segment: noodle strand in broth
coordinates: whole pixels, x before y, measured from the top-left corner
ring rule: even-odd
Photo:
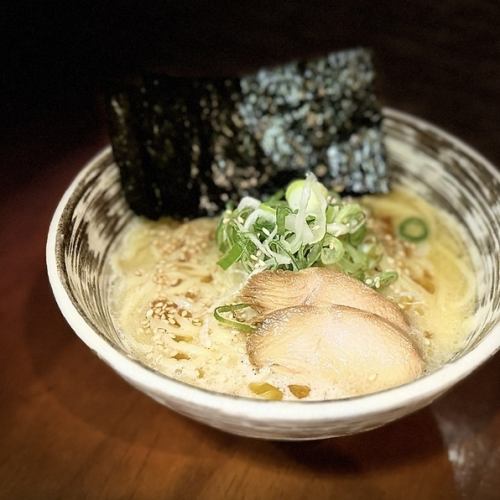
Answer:
[[[250,362],[246,346],[247,334],[220,324],[213,316],[215,307],[242,302],[238,295],[249,274],[236,264],[224,271],[217,264],[220,254],[215,241],[216,219],[202,218],[180,223],[169,219],[153,222],[137,218],[131,224],[112,256],[112,275],[111,300],[114,320],[124,343],[131,355],[160,372],[184,382],[211,390],[241,396],[277,399],[308,400],[334,399],[349,396],[340,384],[328,384],[302,379],[299,375],[290,385],[290,377],[268,367],[257,368]],[[388,195],[363,197],[361,203],[369,212],[368,227],[382,243],[384,250],[380,268],[396,270],[400,278],[379,292],[399,305],[411,325],[411,339],[418,349],[425,363],[425,371],[432,371],[450,359],[463,343],[472,325],[476,290],[475,276],[459,224],[448,215],[406,190],[398,188]],[[398,226],[410,216],[424,220],[429,233],[424,241],[414,243],[398,238]],[[232,312],[237,322],[259,322],[258,313],[249,308]]]

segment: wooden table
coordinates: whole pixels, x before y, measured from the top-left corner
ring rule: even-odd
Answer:
[[[0,291],[0,498],[11,499],[133,498],[142,499],[240,498],[245,499],[287,498],[418,499],[451,498],[486,499],[500,498],[500,356],[496,357],[432,406],[383,428],[360,435],[308,443],[266,442],[235,437],[200,425],[175,414],[130,387],[94,356],[65,323],[52,298],[45,271],[44,246],[50,217],[61,194],[75,173],[106,141],[105,126],[91,93],[80,92],[74,99],[68,93],[51,108],[27,114],[1,139],[0,164],[10,172],[2,175],[0,190]],[[497,52],[489,52],[488,32],[483,31],[476,50],[456,52],[456,36],[451,29],[447,37],[425,39],[419,44],[388,37],[383,49],[377,53],[380,93],[385,103],[427,118],[466,139],[492,160],[500,165],[499,117],[500,105],[500,73]],[[464,17],[463,23],[473,24],[473,19]]]

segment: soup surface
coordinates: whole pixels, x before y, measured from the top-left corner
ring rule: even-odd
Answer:
[[[214,309],[222,305],[240,302],[239,293],[248,278],[248,272],[237,264],[224,271],[217,263],[221,256],[215,240],[216,219],[201,218],[182,223],[167,218],[156,222],[135,218],[111,256],[112,276],[111,298],[114,320],[125,346],[132,356],[161,373],[187,383],[215,391],[235,395],[273,399],[306,400],[335,399],[354,395],[341,384],[326,384],[322,381],[309,380],[306,388],[301,378],[295,386],[289,377],[267,366],[258,368],[251,363],[247,351],[247,333],[220,323],[214,317]],[[475,278],[459,224],[448,215],[406,190],[396,188],[390,194],[364,197],[361,202],[368,212],[368,228],[381,242],[384,250],[380,268],[395,270],[399,276],[397,280],[379,292],[396,303],[404,313],[411,327],[410,337],[425,363],[425,372],[432,371],[447,361],[461,346],[472,325],[475,300]],[[397,236],[401,221],[415,216],[427,222],[428,234],[424,241],[412,243]]]

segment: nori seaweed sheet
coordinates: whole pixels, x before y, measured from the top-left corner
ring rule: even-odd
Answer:
[[[306,171],[312,171],[326,184],[348,194],[380,193],[388,191],[388,178],[381,132],[382,116],[373,91],[374,72],[369,50],[356,49],[331,54],[322,58],[261,70],[254,74],[238,78],[204,79],[181,78],[155,74],[144,74],[137,83],[114,82],[106,98],[111,140],[115,160],[120,168],[122,184],[128,204],[137,214],[156,219],[164,215],[181,216],[194,216],[217,213],[230,200],[238,201],[244,195],[262,196],[284,186],[291,179],[303,176]]]

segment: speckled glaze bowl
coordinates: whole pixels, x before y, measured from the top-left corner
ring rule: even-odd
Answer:
[[[65,318],[77,334],[100,358],[134,386],[170,409],[211,426],[236,434],[260,438],[287,440],[317,439],[361,432],[383,425],[428,405],[492,356],[500,347],[500,174],[489,162],[459,140],[417,118],[385,108],[386,143],[394,182],[405,185],[457,217],[464,226],[473,249],[473,258],[478,277],[477,322],[463,349],[440,369],[418,380],[402,386],[370,395],[335,401],[313,402],[266,401],[225,395],[193,387],[160,374],[129,356],[121,343],[110,314],[108,299],[109,276],[108,255],[117,239],[133,216],[127,207],[120,190],[119,175],[108,147],[89,162],[68,188],[55,211],[49,232],[47,246],[47,263],[50,282],[57,302]]]

